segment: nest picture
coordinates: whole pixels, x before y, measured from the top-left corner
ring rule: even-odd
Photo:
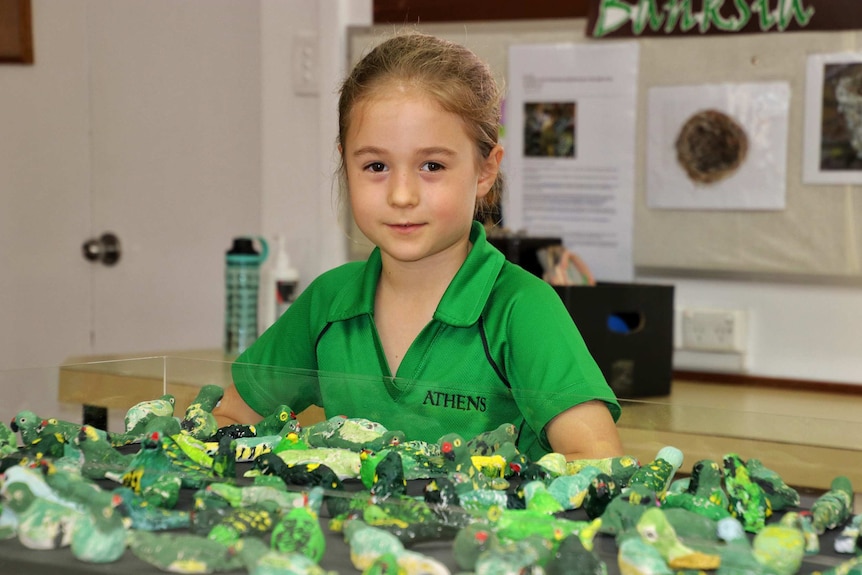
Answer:
[[[677,160],[692,181],[702,184],[711,184],[727,178],[735,172],[745,160],[749,147],[747,133],[732,117],[718,110],[708,109],[692,115],[683,125],[675,142]]]

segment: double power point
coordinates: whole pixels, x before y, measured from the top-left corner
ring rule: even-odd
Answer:
[[[700,351],[745,353],[747,340],[747,313],[741,310],[705,309],[684,309],[681,315],[681,347],[687,350]]]

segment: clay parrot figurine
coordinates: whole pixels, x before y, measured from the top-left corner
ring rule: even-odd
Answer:
[[[80,522],[76,526],[70,545],[72,553],[78,560],[90,563],[109,563],[119,560],[125,552],[127,542],[128,528],[131,522],[122,515],[119,509],[123,502],[122,496],[108,492],[100,492],[89,500],[85,505],[85,512]]]
[[[683,463],[683,452],[674,446],[665,446],[659,451],[651,462],[637,469],[626,484],[627,488],[642,486],[656,493],[659,498],[663,498],[676,473]]]
[[[770,573],[777,575],[793,575],[799,571],[806,552],[806,541],[803,532],[794,525],[794,513],[786,513],[779,522],[767,525],[756,534],[752,543],[752,552],[755,559],[761,564],[767,567]]]
[[[830,484],[830,489],[818,497],[811,506],[812,524],[817,534],[823,534],[826,530],[838,527],[852,516],[854,503],[854,494],[851,480],[846,476],[836,476]]]
[[[235,552],[242,562],[249,575],[338,575],[334,572],[325,570],[316,563],[301,553],[285,553],[272,549],[261,539],[253,537],[240,539],[233,547]]]
[[[191,521],[190,512],[186,510],[168,509],[151,504],[146,497],[135,494],[131,488],[125,487],[120,487],[113,489],[112,494],[119,496],[122,501],[118,507],[119,511],[130,523],[130,528],[139,531],[158,531],[189,528]]]
[[[300,427],[296,414],[288,405],[282,404],[265,417],[258,422],[255,426],[258,435],[262,436],[271,435],[279,435],[284,436],[291,432],[300,433]]]
[[[762,488],[752,480],[745,464],[737,454],[731,453],[723,456],[725,485],[730,505],[731,515],[740,519],[746,531],[753,533],[759,532],[765,525],[766,520],[772,513],[770,502]]]
[[[469,474],[474,471],[471,455],[466,443],[461,435],[457,433],[449,433],[441,437],[438,442],[438,445],[444,461],[443,466],[447,473],[459,472]]]
[[[761,487],[769,500],[773,511],[783,510],[800,505],[800,496],[797,490],[787,485],[777,472],[765,467],[760,459],[750,458],[745,462],[751,479]]]
[[[618,546],[617,562],[621,575],[673,575],[674,571],[669,567],[658,550],[638,537],[629,536],[622,539]]]
[[[282,514],[273,529],[270,540],[270,544],[272,548],[283,553],[301,553],[307,557],[315,563],[319,563],[323,557],[326,547],[325,536],[319,520],[319,512],[323,499],[323,489],[319,487],[313,487],[306,495],[305,505],[291,509]]]
[[[81,471],[84,476],[93,479],[103,479],[109,472],[121,473],[127,468],[133,456],[132,454],[124,454],[113,447],[111,442],[98,434],[94,428],[84,424],[74,440],[75,444],[83,455]]]
[[[4,423],[0,421],[0,459],[16,452],[18,448],[18,441],[14,431]]]
[[[594,551],[586,548],[577,536],[569,536],[562,540],[551,558],[544,566],[544,574],[549,575],[607,575],[607,565]]]
[[[198,440],[205,441],[212,437],[218,430],[218,424],[212,412],[224,394],[224,389],[217,385],[210,384],[202,386],[194,400],[188,406],[180,423],[182,431]]]
[[[127,434],[137,429],[143,430],[147,422],[155,417],[164,416],[174,416],[175,398],[172,394],[165,394],[160,397],[152,400],[140,402],[128,409],[124,418],[124,430]]]
[[[40,550],[55,549],[69,546],[76,527],[83,519],[84,512],[74,510],[67,506],[35,495],[26,484],[17,482],[3,487],[6,504],[16,515],[18,520],[17,535],[20,542],[25,548]]]
[[[38,438],[37,430],[42,420],[34,412],[27,410],[22,410],[17,413],[10,423],[10,430],[19,434],[23,446],[29,446],[32,442]]]
[[[218,571],[228,571],[242,568],[242,562],[237,554],[227,546],[202,536],[184,533],[157,533],[141,531],[129,536],[128,545],[133,554],[141,560],[162,570],[177,573],[210,573]]]
[[[682,490],[674,490],[675,482],[665,495],[662,503],[665,508],[682,508],[699,514],[715,521],[730,516],[729,501],[722,485],[722,469],[714,460],[700,460],[693,466],[691,475],[685,483]]]
[[[702,570],[717,569],[720,564],[720,556],[697,551],[682,543],[673,527],[660,507],[650,507],[643,512],[636,526],[637,531],[643,541],[658,551],[669,567],[676,569],[695,569]]]

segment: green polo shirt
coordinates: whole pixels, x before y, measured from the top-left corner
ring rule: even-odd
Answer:
[[[327,417],[340,415],[375,420],[391,430],[402,430],[409,439],[433,442],[454,430],[466,439],[509,422],[519,427],[518,449],[534,460],[551,450],[543,429],[552,418],[572,406],[594,399],[604,400],[616,420],[621,409],[557,293],[544,281],[505,259],[502,253],[487,242],[483,227],[475,221],[469,237],[474,246],[443,296],[430,323],[418,334],[392,378],[374,323],[374,299],[381,268],[380,250],[375,249],[366,262],[351,262],[320,275],[301,294],[280,319],[237,359],[233,372],[237,390],[250,407],[264,416],[283,403],[298,412],[313,404],[323,407]]]

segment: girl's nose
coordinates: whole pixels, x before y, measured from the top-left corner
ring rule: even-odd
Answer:
[[[388,197],[389,205],[400,207],[409,207],[417,204],[419,195],[416,180],[409,174],[402,173],[390,179],[390,187]]]

